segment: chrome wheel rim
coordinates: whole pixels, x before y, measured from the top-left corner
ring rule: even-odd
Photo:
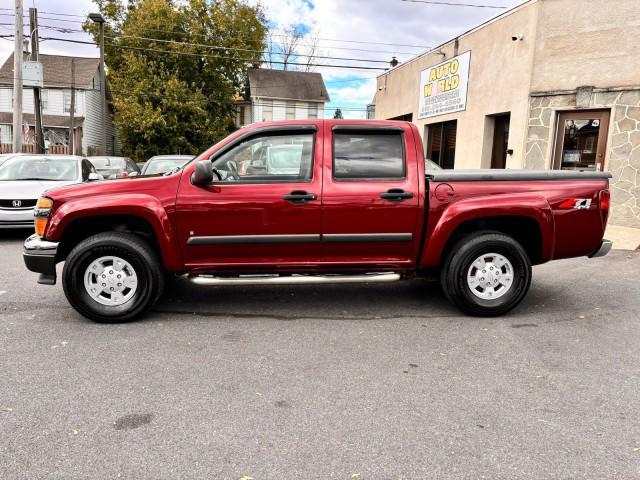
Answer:
[[[90,263],[85,271],[84,280],[84,285],[87,292],[91,298],[102,305],[111,306],[119,306],[124,304],[132,298],[138,287],[138,281],[136,273],[134,269],[128,261],[116,256],[105,256],[97,259]]]
[[[512,287],[513,283],[513,267],[511,263],[507,258],[500,254],[494,253],[489,253],[481,255],[473,261],[469,269],[467,275],[467,280],[468,286],[473,295],[484,300],[494,300],[499,298],[506,294]]]

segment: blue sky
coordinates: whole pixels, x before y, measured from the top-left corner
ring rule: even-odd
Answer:
[[[458,7],[410,2],[399,0],[248,0],[251,4],[260,3],[265,10],[270,24],[275,32],[288,26],[295,26],[305,34],[305,44],[314,35],[320,38],[316,54],[325,56],[364,59],[388,62],[394,56],[404,61],[463,32],[504,11],[504,9]],[[341,107],[345,118],[364,118],[366,106],[375,94],[375,77],[384,71],[332,68],[329,64],[354,65],[374,67],[386,67],[384,63],[371,63],[342,60],[322,60],[323,65],[313,70],[322,73],[332,101],[327,107],[327,115],[332,116],[336,107]],[[25,0],[25,10],[34,5],[39,9],[41,18],[48,16],[43,12],[83,15],[96,9],[91,0]],[[90,46],[48,41],[41,43],[41,52],[85,56],[97,55],[97,48]],[[3,1],[0,10],[0,34],[12,34],[12,20],[11,11],[14,2]],[[450,0],[462,3],[490,4],[496,6],[511,7],[523,2],[516,0]],[[59,21],[49,14],[45,24],[78,29],[73,17],[60,17]],[[0,62],[4,62],[13,49],[13,42],[0,38]],[[78,33],[77,39],[88,39],[87,34]],[[57,32],[42,31],[53,36]]]

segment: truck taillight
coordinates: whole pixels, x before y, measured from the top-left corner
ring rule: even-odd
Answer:
[[[602,190],[599,194],[599,205],[603,226],[605,228],[608,218],[609,211],[610,205],[610,190]]]

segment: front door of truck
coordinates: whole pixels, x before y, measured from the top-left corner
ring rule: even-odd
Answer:
[[[420,241],[418,232],[420,224],[418,214],[423,194],[424,170],[419,168],[418,162],[423,162],[422,153],[416,151],[410,124],[400,124],[396,126],[368,124],[348,125],[325,121],[325,151],[322,230],[323,234],[323,261],[332,264],[352,265],[360,267],[364,264],[373,265],[404,265],[412,263],[417,255]]]
[[[316,263],[320,261],[321,176],[322,144],[316,141],[317,129],[315,125],[308,124],[295,127],[256,129],[239,138],[212,158],[216,178],[209,186],[193,186],[187,177],[182,179],[177,201],[178,240],[185,264],[190,268],[224,267],[255,269],[262,266],[286,268],[298,264]]]

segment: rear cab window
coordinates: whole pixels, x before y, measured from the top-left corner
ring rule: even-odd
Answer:
[[[338,130],[333,132],[333,180],[340,181],[390,180],[402,179],[406,177],[406,165],[403,138],[403,132],[399,130],[363,130]]]

